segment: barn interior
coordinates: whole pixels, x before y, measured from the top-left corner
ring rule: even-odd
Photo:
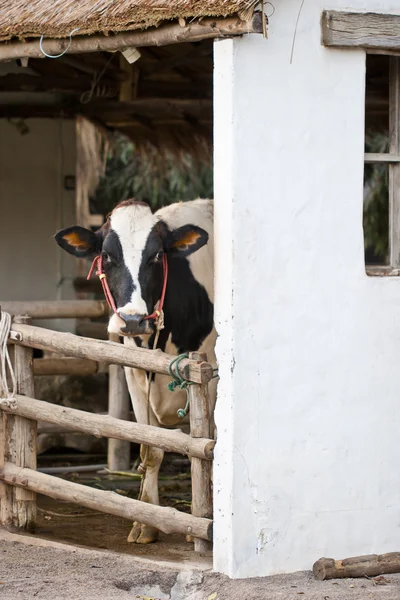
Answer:
[[[33,43],[43,34],[51,38],[68,37],[75,23],[56,29],[39,24],[33,34],[26,36],[15,19],[15,29],[0,38],[0,188],[4,230],[11,232],[16,221],[24,221],[18,249],[14,253],[12,269],[25,284],[13,284],[9,266],[1,266],[1,300],[36,300],[70,298],[102,298],[98,282],[86,282],[87,264],[58,259],[51,237],[55,226],[77,216],[79,224],[94,227],[101,225],[106,211],[91,201],[104,170],[107,151],[116,131],[133,140],[136,152],[162,164],[171,154],[179,164],[189,154],[197,164],[212,164],[213,108],[213,42],[211,38],[164,45],[139,46],[132,63],[119,51],[67,53],[57,58],[39,56],[2,59],[1,50],[12,44]],[[190,564],[194,558],[190,549],[179,536],[161,537],[161,543],[149,548],[125,543],[130,526],[121,519],[80,509],[66,503],[56,503],[42,496],[40,504],[38,535],[72,543]],[[130,472],[109,474],[106,469],[106,441],[78,434],[62,432],[44,426],[40,432],[39,469],[82,483],[136,497],[141,481],[133,469],[138,460],[138,447],[132,445]],[[107,411],[107,372],[85,377],[62,376],[37,378],[38,398],[81,408],[82,398],[94,413]],[[367,56],[366,134],[388,136],[388,65],[386,57]],[[164,463],[161,484],[161,503],[190,511],[189,461],[176,454]],[[99,319],[53,320],[50,326],[90,336],[107,338],[105,317]],[[109,24],[88,26],[79,35],[92,34],[101,30],[126,31],[126,23],[116,27]],[[4,235],[0,246],[3,256],[9,254],[10,240]],[[183,30],[196,15],[182,14],[180,24]],[[52,152],[61,146],[63,150],[52,164]],[[33,179],[27,176],[27,164],[37,173]],[[195,558],[209,565],[210,556]],[[46,268],[40,266],[50,256],[52,263]],[[39,270],[43,282],[34,288]],[[56,215],[52,220],[47,216],[53,209]],[[203,14],[214,16],[206,6]],[[37,230],[36,223],[40,221],[45,224]],[[254,7],[254,2],[247,2],[247,7]]]
[[[4,231],[11,231],[17,219],[21,225],[21,241],[13,254],[12,272],[18,274],[17,282],[10,274],[10,265],[2,263],[0,302],[75,299],[103,299],[99,282],[85,280],[89,265],[83,260],[61,257],[51,237],[56,229],[76,223],[95,229],[102,224],[109,209],[96,195],[96,190],[107,169],[107,157],[114,152],[115,135],[121,134],[133,142],[134,153],[155,171],[162,171],[167,163],[189,163],[193,169],[212,166],[213,106],[213,37],[198,36],[187,42],[129,48],[126,53],[105,51],[72,53],[54,51],[51,40],[67,39],[75,23],[53,27],[46,18],[40,23],[21,23],[15,14],[13,23],[0,23],[0,186]],[[161,536],[159,543],[147,547],[126,542],[131,526],[126,520],[88,510],[66,502],[56,502],[45,496],[38,496],[37,536],[95,548],[101,548],[183,564],[211,565],[211,554],[195,555],[191,544],[178,535]],[[128,462],[123,459],[124,469],[110,472],[107,454],[107,440],[61,429],[56,426],[38,423],[38,470],[100,489],[107,489],[132,498],[138,498],[141,477],[136,471],[139,461],[139,446],[131,444]],[[109,371],[85,375],[35,376],[35,394],[37,398],[74,408],[102,413],[108,412]],[[181,455],[166,454],[160,477],[160,503],[190,513],[191,493],[189,460]],[[84,336],[107,339],[107,314],[97,318],[61,319],[55,318],[33,322],[53,329],[70,331]],[[179,14],[179,21],[149,20],[148,10],[140,20],[139,37],[144,26],[153,26],[147,32],[163,33],[163,27],[177,26],[184,32],[197,15]],[[90,23],[81,16],[87,27],[78,33],[91,36],[110,31],[108,23]],[[23,56],[25,48],[30,48],[44,33],[45,39],[38,55]],[[116,26],[115,18],[111,27],[113,35],[129,30],[122,16]],[[245,4],[252,9],[254,2],[233,3],[221,18],[235,14],[234,5]],[[11,245],[5,234],[0,242],[4,254]],[[209,4],[203,11],[204,15],[214,16]],[[18,47],[17,57],[12,56],[12,47]],[[241,22],[236,14],[234,23]]]

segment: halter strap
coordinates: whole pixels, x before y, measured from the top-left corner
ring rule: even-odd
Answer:
[[[115,314],[118,314],[117,308],[115,302],[108,284],[107,278],[103,266],[103,259],[101,254],[95,257],[90,268],[87,278],[88,281],[92,276],[95,269],[96,269],[96,274],[100,279],[104,295],[109,306]],[[163,272],[163,285],[160,299],[158,303],[158,308],[150,315],[144,317],[145,320],[151,319],[158,320],[162,314],[165,298],[168,276],[168,262],[166,254],[164,253],[162,258]]]

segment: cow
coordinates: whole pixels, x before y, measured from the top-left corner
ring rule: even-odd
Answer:
[[[99,230],[94,232],[79,226],[68,227],[57,233],[55,239],[59,246],[76,257],[93,259],[100,255],[115,312],[110,319],[107,331],[123,336],[124,345],[153,348],[156,335],[155,320],[149,317],[158,305],[163,289],[165,261],[169,270],[164,302],[164,328],[158,331],[157,348],[174,355],[192,351],[206,352],[209,362],[216,364],[215,349],[216,333],[213,320],[214,284],[213,263],[213,200],[199,199],[171,204],[153,213],[147,203],[130,199],[117,205]],[[186,391],[177,389],[171,392],[167,386],[171,378],[160,374],[151,377],[143,370],[126,367],[125,372],[133,408],[137,422],[171,428],[187,423],[187,416],[182,420],[177,413],[186,405]],[[145,463],[145,475],[140,495],[142,501],[159,505],[158,474],[165,453],[157,448],[142,449],[141,458]],[[128,538],[129,542],[146,544],[157,540],[158,531],[153,527],[135,522]],[[216,379],[210,383],[210,414],[213,414],[216,396]],[[150,385],[149,406],[147,402],[148,385]]]

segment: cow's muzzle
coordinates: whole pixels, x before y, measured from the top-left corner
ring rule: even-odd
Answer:
[[[145,315],[135,314],[131,314],[119,313],[120,318],[125,322],[125,326],[120,328],[121,334],[127,336],[138,336],[150,334],[154,333],[154,323],[152,319],[146,319]]]

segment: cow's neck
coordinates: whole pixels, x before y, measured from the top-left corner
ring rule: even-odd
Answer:
[[[161,331],[158,347],[164,350],[169,336],[171,336],[171,341],[176,347],[179,353],[197,351],[208,334],[213,330],[213,305],[204,287],[193,276],[188,260],[184,258],[174,258],[169,261],[169,272],[167,289],[164,306],[164,315],[165,329]]]

